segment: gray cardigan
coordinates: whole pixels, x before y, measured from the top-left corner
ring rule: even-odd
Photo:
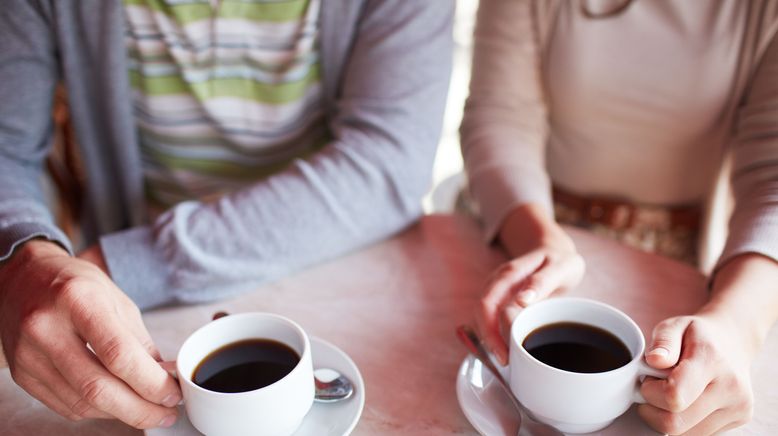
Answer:
[[[411,224],[421,213],[420,199],[428,187],[433,159],[440,132],[451,67],[453,0],[323,0],[321,16],[321,51],[328,124],[334,140],[313,158],[297,161],[285,171],[211,203],[189,202],[180,204],[149,224],[145,223],[143,183],[126,67],[122,0],[5,0],[0,11],[0,261],[8,258],[19,244],[34,237],[50,238],[72,251],[69,241],[55,225],[44,199],[39,182],[52,131],[52,90],[60,79],[65,83],[88,182],[84,209],[86,240],[100,242],[113,279],[142,309],[175,301],[197,302],[230,296],[299,269],[383,239]]]

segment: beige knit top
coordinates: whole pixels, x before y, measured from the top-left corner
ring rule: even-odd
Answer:
[[[481,0],[476,33],[471,90],[462,127],[462,149],[471,192],[479,207],[488,238],[493,238],[506,214],[518,205],[533,202],[550,208],[550,183],[583,195],[617,197],[643,204],[662,205],[702,204],[709,195],[720,170],[723,155],[730,150],[733,158],[732,180],[736,202],[723,259],[745,252],[758,252],[778,260],[778,37],[778,2],[735,0],[577,0],[573,1]]]

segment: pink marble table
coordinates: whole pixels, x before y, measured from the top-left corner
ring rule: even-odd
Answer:
[[[455,391],[456,372],[466,353],[454,337],[454,327],[469,321],[487,275],[504,260],[499,251],[485,247],[475,224],[469,218],[454,216],[428,216],[415,226],[392,239],[277,282],[237,298],[208,305],[168,308],[145,313],[144,320],[166,358],[173,358],[181,342],[191,332],[209,320],[213,312],[272,311],[295,319],[310,333],[338,345],[354,359],[364,376],[367,396],[364,412],[354,435],[403,434],[476,434],[458,407]],[[580,231],[570,230],[587,263],[588,272],[581,286],[568,293],[606,301],[631,315],[647,334],[656,322],[666,317],[691,312],[705,300],[704,278],[694,269],[667,259],[632,250]],[[0,370],[0,435],[136,435],[140,432],[116,422],[102,421],[71,423],[50,412],[14,384],[7,369]],[[752,422],[731,434],[756,435],[778,434],[778,329],[773,329],[760,359],[753,366],[757,412]],[[633,428],[645,433],[644,425],[630,412],[622,418],[618,428]]]

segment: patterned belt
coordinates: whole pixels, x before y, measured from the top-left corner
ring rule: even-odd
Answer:
[[[595,224],[600,224],[615,230],[619,230],[637,227],[651,227],[659,229],[676,229],[681,228],[693,231],[698,231],[700,225],[701,213],[699,207],[669,207],[643,206],[632,203],[604,198],[589,198],[576,195],[554,187],[553,192],[554,201],[576,212],[584,222]]]
[[[570,193],[554,186],[553,193],[555,217],[558,222],[588,229],[597,234],[611,238],[641,250],[667,256],[693,265],[697,263],[697,241],[701,219],[701,210],[697,207],[663,207],[638,205],[630,202],[604,198],[589,198]]]

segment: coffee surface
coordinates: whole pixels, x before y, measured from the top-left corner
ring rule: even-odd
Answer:
[[[632,360],[631,353],[625,344],[617,337],[604,329],[580,323],[570,322],[560,322],[546,325],[538,328],[531,332],[524,340],[522,345],[526,351],[538,360],[550,366],[567,371],[581,373],[592,373],[605,372],[624,366]]]
[[[217,392],[230,393],[244,392],[259,389],[269,385],[281,379],[292,371],[301,358],[293,349],[283,343],[267,339],[251,339],[228,344],[212,352],[199,363],[193,372],[192,379],[197,385],[205,389]]]

